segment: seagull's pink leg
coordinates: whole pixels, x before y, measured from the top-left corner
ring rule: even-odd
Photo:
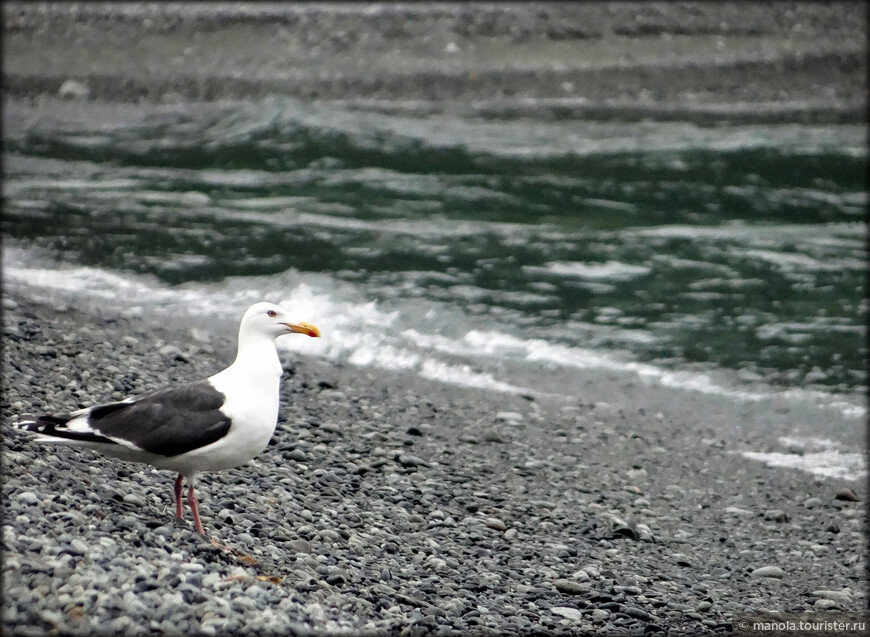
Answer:
[[[198,515],[197,501],[195,496],[193,483],[189,485],[187,497],[189,505],[191,507],[195,523],[195,527],[197,531],[204,536],[206,535],[200,520],[199,513]]]
[[[174,489],[176,505],[176,517],[180,519],[184,518],[183,517],[182,510],[182,500],[181,502],[182,486],[183,477],[180,473],[176,479],[174,483]]]

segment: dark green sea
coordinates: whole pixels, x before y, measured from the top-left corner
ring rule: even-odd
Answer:
[[[750,401],[774,394],[822,402],[852,418],[865,414],[867,353],[866,126],[862,124],[804,124],[706,119],[655,121],[618,116],[583,119],[549,112],[538,118],[487,112],[303,103],[275,98],[253,103],[141,106],[59,105],[40,109],[8,108],[4,115],[3,285],[36,298],[68,304],[109,304],[120,313],[205,315],[215,324],[235,324],[247,303],[264,298],[282,303],[323,330],[321,342],[301,338],[282,346],[349,364],[404,370],[441,381],[520,393],[583,393],[567,379],[601,370],[636,375],[638,381]]]

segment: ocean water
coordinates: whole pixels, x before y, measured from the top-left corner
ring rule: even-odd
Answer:
[[[283,339],[280,346],[349,364],[396,370],[486,391],[562,395],[566,400],[592,400],[578,383],[585,373],[620,374],[639,382],[752,403],[773,398],[829,409],[837,418],[859,420],[866,415],[867,363],[866,125],[860,124],[808,124],[713,120],[657,121],[619,117],[580,119],[547,111],[538,118],[471,108],[441,111],[421,105],[312,104],[271,97],[260,102],[123,106],[56,104],[38,110],[4,109],[3,285],[33,297],[71,304],[107,304],[124,314],[196,317],[197,325],[227,330],[256,299],[279,301],[322,329],[324,339]]]

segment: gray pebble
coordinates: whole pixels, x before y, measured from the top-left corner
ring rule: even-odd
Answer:
[[[408,454],[400,454],[396,456],[396,461],[401,465],[405,467],[418,467],[416,466],[428,467],[429,465],[426,461],[416,456]]]
[[[241,542],[249,546],[256,544],[256,540],[249,533],[243,532],[236,536],[237,541]]]
[[[554,581],[554,586],[559,592],[570,595],[583,595],[587,593],[591,590],[591,587],[587,584],[571,580],[563,579],[558,579]]]
[[[646,542],[655,542],[655,538],[649,526],[642,523],[640,523],[635,526],[635,530],[637,534],[637,538],[641,541]]]
[[[835,495],[835,500],[849,501],[856,502],[861,501],[859,497],[853,489],[847,487],[843,487],[845,488],[838,489]]]
[[[738,516],[752,517],[756,514],[750,510],[743,508],[735,506],[729,506],[725,508],[724,507],[723,512]]]
[[[763,516],[765,520],[769,520],[780,523],[784,523],[789,521],[789,518],[787,514],[780,510],[769,510],[765,512]]]
[[[127,503],[133,504],[140,507],[145,507],[146,503],[144,499],[141,495],[134,493],[129,493],[123,496],[123,501]]]
[[[691,563],[687,555],[680,553],[676,553],[671,556],[672,560],[677,564],[684,567],[690,567]]]
[[[286,457],[297,462],[304,462],[308,461],[308,457],[305,452],[299,449],[295,449],[286,454]]]
[[[302,539],[297,539],[289,541],[287,544],[292,550],[298,553],[302,553],[307,554],[311,552],[311,547],[310,543],[306,540]]]
[[[578,609],[569,607],[551,607],[551,612],[562,617],[569,619],[573,621],[578,621],[582,618],[582,613]]]
[[[626,606],[623,612],[624,612],[631,617],[635,618],[645,622],[650,620],[649,613],[639,608],[630,606]]]
[[[24,504],[29,505],[35,505],[39,504],[39,500],[37,496],[32,492],[28,491],[24,491],[16,495],[16,500]]]
[[[785,574],[783,570],[780,567],[772,565],[766,565],[753,570],[751,574],[754,577],[783,578]]]
[[[852,598],[851,591],[845,590],[844,591],[819,589],[812,592],[812,595],[825,599],[833,600],[833,601],[838,602],[846,606],[852,604]]]

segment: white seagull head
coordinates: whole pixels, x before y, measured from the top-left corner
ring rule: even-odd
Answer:
[[[305,334],[312,337],[320,337],[320,330],[315,326],[308,323],[291,321],[288,311],[278,305],[266,302],[259,302],[248,308],[242,319],[240,327],[240,333],[255,334],[270,337],[274,339],[281,335],[295,333]]]

